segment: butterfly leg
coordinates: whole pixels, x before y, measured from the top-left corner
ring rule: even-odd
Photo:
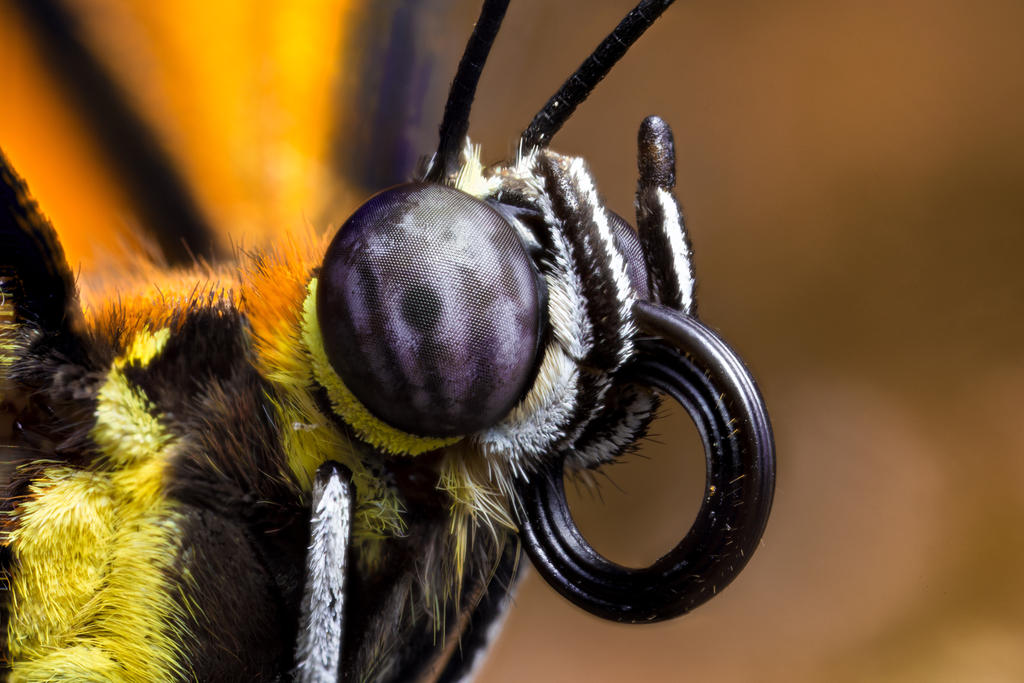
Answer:
[[[329,461],[318,468],[313,489],[310,547],[307,556],[306,578],[296,659],[295,680],[307,683],[334,681],[338,679],[341,656],[348,552],[351,532],[353,497],[350,472],[337,462]]]

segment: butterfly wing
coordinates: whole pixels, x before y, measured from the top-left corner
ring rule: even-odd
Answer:
[[[232,245],[250,247],[275,242],[312,222],[319,231],[338,224],[366,194],[408,178],[419,154],[432,147],[448,73],[458,47],[434,38],[447,15],[448,0],[359,3],[325,0],[300,7],[273,5],[256,10],[244,2],[162,4],[141,2],[64,3],[47,0],[39,3],[9,3],[0,8],[1,75],[9,101],[18,103],[0,113],[0,140],[54,221],[74,267],[131,263],[147,243],[168,263],[188,263],[180,245],[197,254],[229,252]]]

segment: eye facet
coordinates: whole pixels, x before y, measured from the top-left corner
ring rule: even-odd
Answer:
[[[426,436],[452,436],[470,433],[499,422],[525,393],[534,374],[541,335],[542,297],[539,278],[515,229],[490,205],[458,190],[437,184],[413,183],[386,190],[363,204],[345,223],[328,248],[321,271],[317,297],[317,313],[327,357],[336,373],[364,406],[380,420],[409,433]]]

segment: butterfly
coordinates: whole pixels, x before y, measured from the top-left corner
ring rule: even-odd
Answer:
[[[3,650],[11,681],[59,678],[106,680],[459,680],[470,675],[521,571],[523,550],[540,575],[570,601],[603,618],[639,624],[680,616],[711,598],[737,575],[756,548],[771,509],[775,453],[765,405],[746,366],[721,338],[697,319],[692,255],[675,191],[672,130],[656,116],[640,124],[636,229],[604,206],[585,161],[550,149],[553,136],[624,53],[672,2],[642,0],[522,131],[514,158],[487,167],[466,135],[476,87],[509,2],[485,0],[449,91],[437,146],[407,182],[382,189],[359,206],[329,239],[299,233],[270,246],[226,254],[182,198],[169,165],[142,144],[124,156],[158,181],[142,201],[173,209],[172,227],[153,229],[167,264],[194,261],[191,270],[146,273],[147,284],[84,305],[59,239],[9,162],[0,166],[0,374],[9,459],[3,504]],[[682,404],[698,427],[707,457],[707,485],[697,521],[675,548],[648,568],[626,569],[600,556],[577,530],[566,503],[563,473],[600,468],[625,454],[646,432],[662,396]],[[102,72],[77,75],[125,137],[136,138],[132,113],[104,94]],[[26,10],[49,31],[64,31],[58,5],[42,1]],[[80,70],[88,57],[71,52]]]

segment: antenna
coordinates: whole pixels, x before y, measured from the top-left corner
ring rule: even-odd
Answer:
[[[535,116],[521,137],[520,149],[524,152],[548,145],[551,139],[579,106],[639,37],[655,22],[675,0],[642,0],[600,44],[572,75],[566,80],[558,91]]]
[[[466,46],[450,89],[440,129],[440,137],[438,149],[425,175],[425,181],[440,182],[457,172],[460,153],[469,128],[469,116],[476,89],[483,67],[500,27],[510,0],[485,0],[479,18]]]

